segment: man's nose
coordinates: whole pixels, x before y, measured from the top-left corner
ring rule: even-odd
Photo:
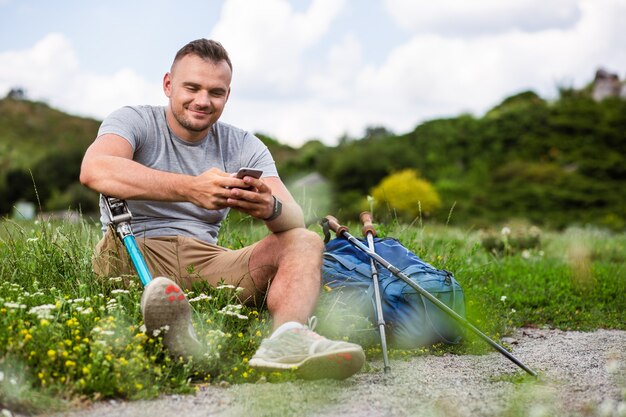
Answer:
[[[209,107],[211,103],[210,98],[210,94],[209,96],[208,92],[202,91],[198,91],[194,99],[195,104],[201,107]]]

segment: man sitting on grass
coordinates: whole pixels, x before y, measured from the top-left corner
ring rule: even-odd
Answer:
[[[303,378],[346,378],[361,369],[365,357],[361,347],[351,343],[327,340],[304,325],[313,313],[319,295],[321,259],[323,245],[318,235],[305,229],[302,211],[279,177],[273,159],[265,145],[252,134],[219,121],[230,92],[232,65],[225,49],[217,42],[200,38],[191,42],[178,51],[169,72],[164,75],[163,89],[170,102],[166,107],[144,106],[124,107],[114,112],[103,121],[96,138],[83,157],[80,179],[83,184],[102,194],[127,200],[133,216],[133,228],[150,271],[156,278],[144,290],[141,306],[148,333],[166,326],[165,345],[173,355],[196,355],[203,350],[194,335],[190,317],[190,306],[180,287],[188,288],[196,281],[205,281],[213,285],[223,281],[243,288],[242,302],[254,303],[264,299],[271,315],[274,329],[271,337],[265,339],[249,363],[252,367],[269,371],[293,369]],[[220,224],[231,208],[264,221],[271,234],[250,246],[237,250],[229,250],[216,245]],[[104,236],[95,249],[94,268],[97,274],[107,276],[131,272],[120,242],[116,240],[102,201],[101,210]],[[264,171],[260,180],[249,176],[240,179],[232,175],[244,166]]]

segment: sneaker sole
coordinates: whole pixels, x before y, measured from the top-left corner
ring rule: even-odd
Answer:
[[[299,378],[308,380],[323,379],[345,379],[360,371],[365,361],[365,355],[362,349],[347,349],[329,353],[324,353],[311,356],[301,362],[293,364],[288,364],[268,361],[258,358],[253,358],[249,363],[250,366],[256,369],[268,372],[275,372],[294,371]]]
[[[190,332],[189,327],[191,323],[191,307],[185,294],[175,282],[165,277],[157,277],[147,286],[142,297],[142,310],[147,334],[152,337],[155,331],[168,327],[168,331],[162,331],[164,346],[175,356],[197,355],[200,351],[201,345]]]

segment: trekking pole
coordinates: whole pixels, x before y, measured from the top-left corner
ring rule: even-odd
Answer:
[[[407,284],[459,323],[472,331],[492,347],[506,357],[531,376],[537,377],[537,373],[528,367],[513,355],[482,332],[468,321],[412,280],[398,269],[383,258],[372,251],[349,233],[349,229],[346,226],[340,225],[337,219],[329,215],[324,220],[335,233],[337,237],[344,237],[352,244],[391,272],[392,274],[401,279]]]
[[[390,369],[387,348],[385,329],[385,323],[383,313],[378,272],[374,259],[370,257],[370,265],[373,283],[375,299],[377,323],[379,329],[384,365],[384,372],[387,373]],[[362,234],[367,240],[369,248],[374,254],[375,252],[374,237],[376,236],[376,231],[373,226],[371,213],[367,212],[362,212],[360,215],[360,219],[363,225],[362,230]]]
[[[136,242],[130,223],[132,216],[125,200],[120,199],[103,195],[106,208],[109,215],[110,221],[115,227],[118,236],[125,246],[137,273],[144,287],[148,285],[152,280],[151,274]]]

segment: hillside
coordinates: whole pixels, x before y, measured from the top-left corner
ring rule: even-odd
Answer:
[[[284,180],[288,182],[313,172],[321,173],[333,190],[313,195],[330,199],[330,210],[348,218],[357,216],[373,187],[388,175],[405,168],[415,169],[425,179],[434,185],[443,202],[440,212],[433,214],[430,220],[477,226],[519,218],[541,225],[559,228],[572,224],[592,224],[619,230],[626,228],[626,102],[617,91],[599,96],[601,80],[597,79],[583,90],[562,89],[559,98],[550,103],[530,90],[508,98],[481,117],[467,115],[424,122],[411,132],[396,135],[381,127],[370,127],[362,139],[343,138],[337,146],[329,147],[318,141],[311,141],[297,149],[285,145],[266,135],[257,134],[271,150]],[[32,184],[34,178],[43,210],[58,210],[80,207],[84,211],[97,210],[95,195],[78,184],[78,173],[83,153],[96,134],[100,122],[66,114],[41,103],[6,98],[0,101],[0,214],[8,213],[18,199],[37,201]]]
[[[93,194],[83,190],[77,182],[79,168],[83,153],[96,135],[99,124],[96,120],[72,116],[50,107],[43,103],[11,98],[0,99],[0,214],[9,212],[15,201],[22,199],[37,202],[33,183],[34,179],[43,209],[65,209],[74,201],[87,204],[87,209],[91,210],[94,206]]]

